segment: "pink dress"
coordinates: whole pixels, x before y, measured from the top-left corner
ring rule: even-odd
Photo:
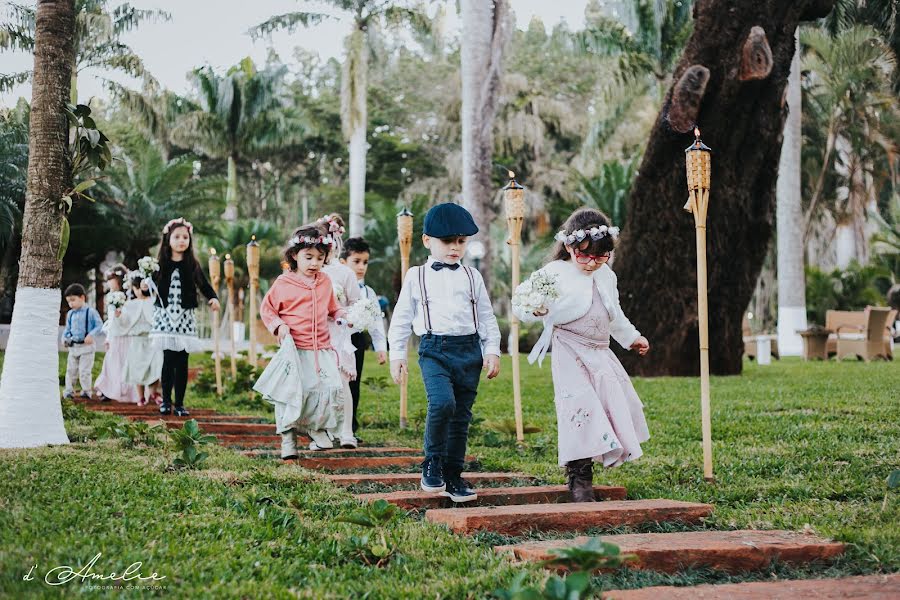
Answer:
[[[109,347],[104,357],[101,372],[94,387],[108,398],[125,403],[137,403],[140,399],[135,386],[126,383],[124,377],[126,356],[128,351],[129,343],[128,339],[108,332]]]
[[[643,454],[639,444],[649,439],[649,433],[643,412],[643,406],[625,370],[610,348],[609,317],[596,286],[592,286],[593,296],[591,307],[585,315],[574,321],[556,326],[553,331],[551,361],[558,426],[559,464],[563,465],[572,460],[591,458],[607,467],[617,466],[625,462],[635,460]]]

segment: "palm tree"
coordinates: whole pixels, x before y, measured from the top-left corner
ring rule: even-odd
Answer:
[[[298,121],[288,122],[288,113],[283,110],[282,91],[286,67],[282,66],[257,70],[251,59],[246,58],[224,75],[219,75],[209,66],[197,69],[192,74],[193,82],[200,96],[199,103],[191,106],[191,110],[180,119],[172,132],[172,138],[182,146],[192,148],[196,153],[210,158],[227,160],[227,178],[225,220],[234,221],[238,216],[238,186],[237,164],[239,160],[256,152],[277,147],[303,134],[303,127]]]
[[[483,232],[478,238],[486,245],[482,269],[486,287],[490,289],[491,268],[493,255],[489,228],[497,214],[493,200],[495,190],[492,184],[493,160],[493,127],[499,101],[503,52],[511,27],[508,0],[496,0],[492,3],[479,0],[463,0],[460,4],[462,20],[461,67],[462,93],[461,113],[462,131],[462,203],[471,213]]]
[[[779,352],[783,355],[800,355],[802,348],[802,340],[797,332],[806,329],[805,257],[803,240],[804,226],[802,207],[801,165],[802,157],[800,50],[799,28],[795,34],[795,49],[787,84],[787,111],[776,188],[777,265],[778,339]]]
[[[349,143],[350,179],[350,195],[349,234],[353,237],[363,235],[365,214],[365,189],[367,145],[366,136],[368,122],[367,109],[367,81],[370,55],[380,32],[388,28],[397,28],[402,25],[410,25],[416,32],[423,33],[430,29],[428,17],[417,5],[386,0],[325,0],[324,3],[338,11],[342,16],[336,17],[320,13],[295,12],[278,15],[251,29],[251,35],[258,37],[283,29],[293,32],[299,27],[311,27],[331,18],[340,18],[350,21],[352,30],[345,40],[346,53],[342,66],[341,91],[341,118],[343,134]]]
[[[162,10],[139,10],[126,3],[114,8],[110,8],[108,0],[75,0],[75,54],[71,78],[70,99],[73,104],[77,104],[77,77],[80,72],[89,68],[99,68],[105,70],[118,70],[135,77],[146,75],[143,63],[130,47],[121,41],[121,35],[136,28],[144,21],[170,20],[171,16]],[[0,50],[16,50],[33,52],[35,44],[35,9],[28,6],[8,3],[8,20],[0,25]],[[11,74],[0,74],[0,91],[6,91],[30,78],[30,71]]]
[[[803,114],[810,122],[810,126],[825,133],[824,149],[815,176],[805,220],[807,238],[815,221],[821,214],[821,204],[825,199],[826,178],[836,182],[838,187],[834,196],[827,194],[827,210],[837,223],[838,264],[845,267],[854,257],[865,263],[868,248],[866,217],[868,207],[873,204],[874,190],[888,171],[878,166],[894,159],[897,148],[892,134],[900,117],[896,95],[892,89],[896,60],[891,50],[871,27],[855,26],[834,37],[819,29],[801,31],[801,39],[806,49],[802,69],[808,73],[807,111]]]
[[[40,0],[36,7],[34,33],[34,69],[29,138],[29,160],[19,279],[10,335],[0,385],[0,447],[29,447],[68,443],[59,397],[57,339],[61,295],[58,288],[62,269],[59,251],[61,243],[63,215],[62,195],[71,183],[71,170],[68,160],[68,127],[64,109],[68,98],[75,54],[75,13],[73,0]]]

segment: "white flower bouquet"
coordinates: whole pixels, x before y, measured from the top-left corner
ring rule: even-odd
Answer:
[[[560,297],[559,278],[557,274],[551,274],[541,271],[537,271],[515,289],[512,299],[512,305],[523,313],[530,314],[543,312]]]
[[[124,292],[120,291],[113,291],[108,294],[107,297],[108,304],[113,308],[118,309],[122,307],[126,302],[127,298]]]
[[[346,293],[344,289],[340,284],[334,283],[333,286],[334,293],[337,300],[342,305],[346,303],[347,299]]]
[[[145,256],[138,260],[138,270],[144,278],[148,278],[152,277],[153,273],[160,271],[160,266],[158,260],[150,256]]]
[[[371,329],[382,316],[382,312],[377,300],[371,299],[361,299],[349,307],[346,316],[346,320],[353,325],[354,329],[362,331]]]

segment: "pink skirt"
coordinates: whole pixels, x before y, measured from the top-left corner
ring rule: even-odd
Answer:
[[[109,347],[105,355],[101,371],[95,386],[98,391],[108,398],[121,402],[130,403],[137,403],[139,399],[136,386],[125,384],[124,378],[125,368],[125,359],[128,347],[128,339],[123,337],[108,337]]]

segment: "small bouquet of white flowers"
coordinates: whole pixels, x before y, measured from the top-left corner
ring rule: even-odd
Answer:
[[[561,296],[558,285],[559,281],[558,275],[537,271],[518,286],[513,294],[512,301],[513,306],[526,314],[531,314],[544,311]]]
[[[150,256],[145,256],[138,260],[138,270],[144,278],[150,278],[156,272],[160,271],[160,266],[158,260]]]
[[[124,292],[120,291],[111,291],[107,296],[107,300],[109,305],[114,308],[117,309],[121,308],[126,302],[127,298]]]
[[[338,302],[343,305],[347,299],[346,293],[342,285],[333,282],[333,288],[335,296]]]
[[[371,329],[382,316],[381,308],[377,300],[364,298],[354,303],[348,310],[346,316],[346,320],[353,325],[354,329],[362,331]]]

